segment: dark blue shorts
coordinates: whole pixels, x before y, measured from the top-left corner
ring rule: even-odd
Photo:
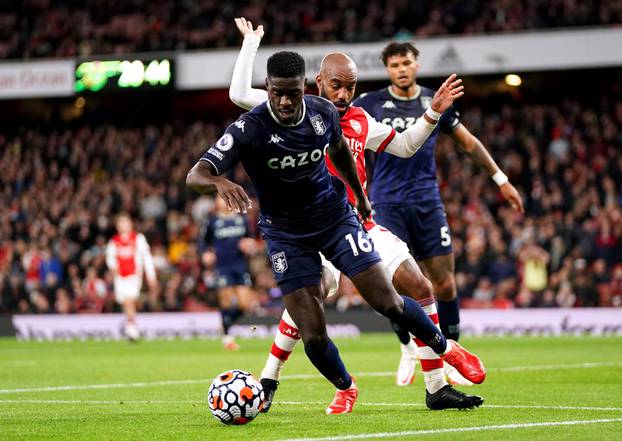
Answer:
[[[406,205],[380,204],[374,205],[374,220],[404,241],[409,247],[412,254],[418,261],[437,256],[451,254],[453,251],[451,243],[451,235],[447,221],[447,217],[441,200],[429,200]]]
[[[217,284],[219,288],[222,288],[232,286],[250,286],[252,282],[250,274],[247,270],[238,268],[219,268],[217,271]]]
[[[268,254],[276,280],[283,295],[304,287],[320,285],[322,266],[319,254],[320,252],[339,270],[350,278],[382,260],[375,250],[371,239],[359,221],[357,216],[353,210],[348,209],[341,213],[336,213],[337,218],[333,224],[316,232],[312,230],[302,231],[293,231],[284,226],[279,227],[261,222],[260,226],[268,249]]]

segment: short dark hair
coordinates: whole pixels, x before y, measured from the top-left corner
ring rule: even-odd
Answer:
[[[304,77],[306,72],[305,67],[305,62],[301,55],[295,52],[287,51],[280,51],[270,56],[267,62],[267,71],[268,77],[277,78],[287,78]]]
[[[386,67],[388,58],[395,55],[407,55],[410,51],[414,56],[416,60],[419,54],[419,50],[412,44],[407,42],[392,42],[384,48],[382,54],[382,61]]]

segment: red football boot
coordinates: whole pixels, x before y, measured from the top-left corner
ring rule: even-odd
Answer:
[[[452,340],[448,340],[452,347],[452,349],[447,353],[439,356],[441,359],[453,367],[466,379],[476,384],[482,383],[486,377],[486,371],[484,366],[480,359],[475,355],[469,352],[456,342]]]
[[[358,397],[358,389],[353,378],[352,380],[352,387],[345,390],[337,390],[334,398],[331,404],[327,407],[326,412],[328,414],[341,414],[348,413],[352,412],[355,403]]]

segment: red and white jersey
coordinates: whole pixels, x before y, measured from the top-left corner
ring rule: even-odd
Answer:
[[[362,108],[354,106],[350,106],[344,115],[340,118],[340,124],[344,136],[347,141],[355,160],[359,179],[365,192],[367,192],[367,180],[364,149],[367,149],[379,153],[383,151],[396,135],[396,131],[391,126],[383,124],[377,121],[372,117]],[[331,174],[338,176],[336,169],[328,156],[326,156],[327,165]],[[350,187],[346,184],[349,202],[354,205],[355,201],[354,194]],[[368,230],[376,224],[371,219],[364,224]]]
[[[141,278],[144,270],[149,279],[155,279],[155,267],[149,246],[144,235],[136,231],[124,236],[117,234],[111,238],[108,244],[106,252],[106,262],[108,267],[116,271],[118,276],[125,277],[137,275]]]

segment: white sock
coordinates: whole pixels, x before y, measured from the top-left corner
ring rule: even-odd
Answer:
[[[268,378],[278,381],[280,377],[283,365],[289,357],[295,346],[300,339],[300,333],[286,309],[283,313],[270,353],[261,374],[260,378]]]

